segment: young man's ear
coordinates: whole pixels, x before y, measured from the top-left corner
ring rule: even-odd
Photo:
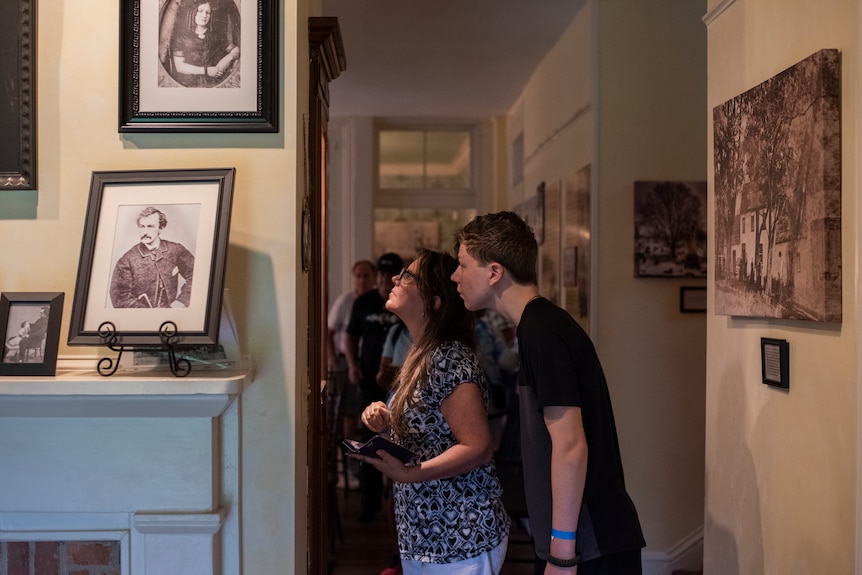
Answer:
[[[488,273],[489,285],[493,285],[502,279],[505,269],[500,263],[496,262],[491,262],[486,266]]]

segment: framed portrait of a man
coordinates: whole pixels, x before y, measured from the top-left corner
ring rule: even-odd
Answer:
[[[277,0],[124,0],[121,4],[121,25],[120,132],[278,132]]]
[[[175,325],[178,345],[207,345],[217,343],[235,170],[231,168],[211,169],[99,172],[93,173],[70,325],[69,345],[159,345],[161,324],[168,321]],[[116,342],[106,342],[106,333],[117,337]]]

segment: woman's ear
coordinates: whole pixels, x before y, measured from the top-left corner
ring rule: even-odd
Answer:
[[[440,297],[435,295],[433,300],[434,302],[433,308],[436,310],[440,309],[441,303],[441,299]]]

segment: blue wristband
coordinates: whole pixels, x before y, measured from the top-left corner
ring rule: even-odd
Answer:
[[[565,540],[576,540],[576,531],[563,531],[552,528],[551,535],[554,538]]]

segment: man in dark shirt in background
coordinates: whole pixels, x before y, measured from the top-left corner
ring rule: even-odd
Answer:
[[[386,390],[377,385],[376,378],[388,329],[400,321],[395,315],[385,309],[385,303],[388,299],[390,290],[394,287],[393,277],[399,274],[404,265],[402,258],[394,253],[385,253],[377,262],[376,288],[356,298],[353,305],[347,331],[345,350],[349,368],[349,383],[360,387],[362,402],[360,410],[375,401],[386,401]],[[370,522],[382,508],[382,475],[373,466],[363,465],[360,471],[361,510],[359,517],[360,522]],[[361,431],[363,440],[369,439],[374,433],[363,427]]]

